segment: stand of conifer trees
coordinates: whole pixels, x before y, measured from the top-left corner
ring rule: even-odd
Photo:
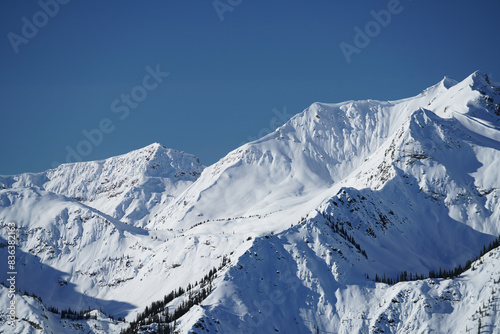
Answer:
[[[500,246],[500,236],[491,242],[490,242],[488,246],[485,245],[481,251],[479,256],[473,259],[466,262],[464,266],[460,265],[452,269],[448,270],[444,270],[440,268],[439,271],[430,270],[427,276],[409,273],[406,271],[401,272],[399,276],[395,278],[386,277],[385,274],[380,277],[377,273],[375,277],[375,281],[385,283],[391,285],[404,281],[411,281],[420,280],[428,278],[454,278],[460,275],[471,268],[473,262],[478,260],[487,253],[492,250]]]
[[[142,326],[149,326],[155,324],[158,326],[157,333],[162,334],[169,334],[174,332],[177,320],[189,311],[194,305],[198,305],[208,296],[212,289],[212,282],[218,271],[227,265],[230,261],[228,257],[224,256],[221,264],[218,268],[214,267],[204,276],[200,282],[195,282],[193,285],[189,284],[185,289],[181,287],[171,292],[161,300],[157,301],[146,307],[144,311],[137,315],[136,320],[130,323],[129,327],[121,332],[121,334],[132,334],[137,333]],[[166,306],[175,299],[182,296],[189,292],[188,298],[184,300],[171,312]],[[198,285],[199,287],[197,291],[193,291]]]

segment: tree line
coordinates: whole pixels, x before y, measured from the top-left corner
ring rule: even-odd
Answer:
[[[212,282],[217,276],[217,272],[227,265],[230,261],[229,257],[223,256],[222,262],[219,267],[214,267],[198,282],[197,280],[194,284],[190,284],[185,288],[180,287],[164,296],[163,300],[155,301],[145,308],[143,312],[139,313],[134,321],[130,323],[129,327],[121,331],[121,334],[133,334],[138,332],[141,327],[156,324],[157,326],[156,332],[159,334],[169,334],[174,332],[177,324],[177,320],[185,314],[195,305],[199,305],[209,295],[212,290]],[[166,306],[175,299],[186,294],[188,293],[187,299],[182,301],[173,311]],[[198,287],[196,291],[194,289]]]
[[[386,277],[386,275],[380,276],[376,273],[375,281],[385,283],[391,285],[401,282],[406,281],[410,281],[421,280],[429,278],[444,278],[454,278],[460,275],[472,267],[472,263],[478,260],[490,251],[500,246],[500,236],[494,240],[489,243],[488,246],[484,245],[482,251],[481,249],[480,255],[471,260],[468,260],[464,266],[460,265],[452,269],[447,270],[440,268],[439,271],[433,270],[429,271],[428,275],[420,274],[413,274],[406,271],[402,271],[396,278]]]

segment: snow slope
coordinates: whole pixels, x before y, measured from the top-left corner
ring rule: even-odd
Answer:
[[[195,156],[182,152],[166,148],[156,143],[124,155],[100,161],[68,164],[64,164],[54,169],[41,173],[27,173],[11,177],[0,177],[0,183],[5,187],[35,187],[78,200],[123,221],[142,227],[148,223],[149,217],[154,211],[155,206],[168,203],[199,177],[204,167]]]
[[[315,103],[274,132],[259,140],[242,146],[205,170],[202,176],[160,214],[159,227],[188,226],[194,221],[263,214],[296,207],[290,203],[301,204],[304,215],[326,198],[322,192],[342,183],[355,170],[370,167],[392,143],[394,137],[417,129],[407,129],[411,118],[414,127],[419,127],[416,113],[422,113],[421,109],[429,111],[424,117],[435,117],[429,122],[438,121],[456,128],[461,124],[457,140],[466,140],[467,136],[475,135],[473,146],[484,152],[485,158],[497,157],[498,142],[494,137],[486,144],[485,129],[498,133],[491,122],[498,122],[500,111],[493,113],[487,103],[499,106],[498,87],[483,86],[487,80],[484,74],[477,72],[458,84],[447,78],[413,98],[393,102],[365,101],[350,101],[337,104]],[[420,133],[419,145],[433,145],[426,133]],[[493,170],[485,171],[488,177],[494,177],[495,188],[498,183]],[[359,186],[376,187],[366,182]],[[311,207],[302,205],[312,199]],[[470,119],[474,124],[465,123],[464,119]],[[483,182],[480,176],[476,181]]]
[[[106,318],[105,314],[131,321],[151,303],[180,288],[193,287],[165,304],[171,312],[207,288],[211,293],[175,322],[179,332],[261,333],[265,332],[358,333],[455,332],[477,331],[480,317],[484,333],[498,330],[495,303],[499,251],[493,251],[456,279],[430,279],[388,285],[374,282],[375,275],[395,278],[403,271],[420,275],[441,269],[450,270],[479,255],[482,248],[500,234],[500,130],[500,91],[483,72],[476,72],[460,82],[447,78],[412,98],[395,101],[349,101],[335,104],[315,103],[271,134],[234,150],[212,166],[204,168],[194,156],[154,144],[131,153],[101,161],[62,165],[43,173],[0,177],[0,242],[7,240],[6,223],[15,222],[18,227],[18,288],[40,296],[44,302],[19,294],[21,316],[53,332],[67,331],[100,326],[103,331],[116,332],[129,325]],[[45,309],[49,307],[100,310],[99,320],[63,321]],[[28,333],[35,327],[24,320],[22,331]],[[7,248],[0,247],[3,267]],[[6,300],[6,288],[0,288],[0,298]],[[209,284],[202,278],[214,272]]]
[[[229,333],[394,333],[460,333],[477,332],[481,320],[481,333],[497,333],[500,323],[498,312],[500,293],[500,249],[493,250],[472,265],[471,269],[455,279],[429,279],[407,282],[401,282],[391,286],[383,283],[376,283],[364,276],[363,269],[371,267],[372,252],[367,251],[368,261],[351,249],[349,243],[330,231],[323,224],[307,222],[279,235],[259,239],[240,259],[203,305],[203,317],[189,329],[202,328],[198,333],[210,332]],[[217,324],[214,319],[221,320]]]

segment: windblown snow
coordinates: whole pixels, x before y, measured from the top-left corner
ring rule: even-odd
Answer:
[[[204,167],[195,156],[156,144],[107,160],[66,164],[42,173],[0,176],[0,282],[0,331],[8,333],[116,333],[122,332],[237,333],[499,333],[500,249],[491,246],[500,233],[500,88],[484,73],[476,72],[460,82],[447,78],[412,98],[395,101],[349,101],[333,104],[315,103],[269,135],[239,147],[211,166]],[[8,228],[13,223],[16,227],[15,329],[8,320],[12,292],[7,278]],[[456,275],[437,275],[439,271],[455,271],[460,266]],[[69,309],[81,318],[68,316]],[[431,271],[439,277],[428,278]]]

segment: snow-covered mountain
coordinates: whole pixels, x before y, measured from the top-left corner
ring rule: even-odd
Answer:
[[[131,153],[101,161],[67,164],[43,173],[0,177],[0,243],[7,246],[7,223],[15,222],[18,235],[17,288],[29,295],[18,294],[18,332],[76,332],[163,331],[167,322],[179,332],[260,333],[426,333],[432,331],[441,333],[496,332],[500,327],[497,315],[500,254],[497,248],[471,263],[476,257],[497,245],[495,239],[500,233],[500,88],[480,71],[459,82],[447,78],[412,98],[395,101],[350,101],[334,104],[315,103],[271,134],[234,150],[212,166],[204,168],[196,157],[154,144]],[[68,320],[53,312],[69,308],[74,311],[86,310],[98,319]],[[0,298],[8,305],[8,288],[0,285]],[[6,267],[7,247],[1,247],[1,266]],[[2,311],[0,329],[7,331],[6,311]],[[127,322],[108,319],[123,317]]]
[[[100,161],[66,164],[42,173],[29,173],[8,177],[0,177],[0,188],[34,187],[71,198],[86,204],[125,222],[142,227],[147,224],[156,206],[169,203],[199,177],[204,168],[196,156],[164,147],[156,142],[144,148],[123,155]]]

